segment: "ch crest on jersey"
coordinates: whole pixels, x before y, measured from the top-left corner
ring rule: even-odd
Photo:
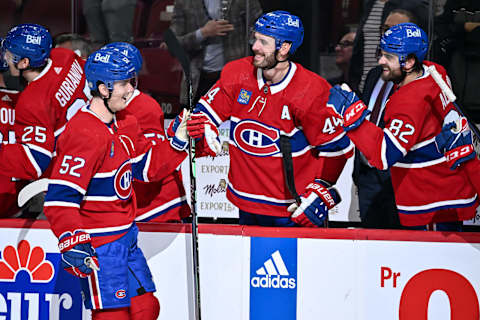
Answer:
[[[117,171],[114,178],[114,188],[116,193],[119,198],[123,200],[127,200],[130,196],[132,191],[132,170],[131,165],[129,160],[126,160]]]
[[[237,101],[241,104],[247,105],[249,103],[252,93],[253,92],[243,89],[241,89],[241,90],[238,97]]]
[[[243,120],[238,123],[233,130],[233,139],[239,149],[248,154],[261,157],[266,156],[270,156],[280,152],[280,150],[277,144],[280,136],[279,130],[256,121],[252,120]]]

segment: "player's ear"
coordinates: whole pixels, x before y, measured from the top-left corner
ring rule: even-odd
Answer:
[[[415,58],[413,57],[408,57],[405,62],[405,70],[410,70],[414,67],[415,63]]]
[[[98,91],[101,95],[103,97],[107,98],[109,95],[109,91],[106,85],[102,83],[98,85]]]
[[[25,57],[21,59],[20,60],[17,65],[19,70],[22,70],[28,68],[30,66],[30,62],[29,58]]]
[[[279,60],[281,61],[288,57],[288,52],[289,52],[292,45],[291,43],[287,42],[283,42],[279,50],[279,54],[280,54],[282,58]]]

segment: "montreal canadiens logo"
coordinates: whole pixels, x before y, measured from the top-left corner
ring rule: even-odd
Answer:
[[[115,296],[119,299],[122,299],[126,297],[126,291],[122,289],[120,290],[119,290],[115,292]]]
[[[238,147],[247,154],[258,156],[270,156],[280,152],[277,142],[280,136],[278,129],[273,128],[252,120],[246,120],[238,123],[235,127],[233,133],[233,138]]]
[[[126,160],[118,170],[114,178],[114,185],[115,191],[117,195],[120,199],[125,200],[129,198],[131,194],[132,190],[132,171],[130,162]]]

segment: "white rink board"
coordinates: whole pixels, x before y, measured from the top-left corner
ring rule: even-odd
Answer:
[[[347,230],[343,229],[312,230],[210,225],[201,225],[199,235],[202,314],[203,319],[254,320],[257,310],[250,308],[265,288],[253,288],[254,278],[262,278],[261,269],[267,269],[268,277],[275,278],[271,272],[279,271],[278,279],[289,277],[295,282],[296,298],[292,303],[295,309],[294,317],[276,317],[275,320],[312,320],[316,319],[375,320],[395,319],[408,320],[405,316],[409,312],[419,312],[422,306],[413,308],[406,303],[401,308],[401,301],[415,300],[422,301],[419,297],[425,296],[424,305],[429,315],[428,320],[450,319],[450,309],[468,314],[457,313],[458,319],[473,320],[472,316],[477,316],[480,293],[480,234],[446,234],[432,232]],[[193,319],[193,293],[191,247],[191,236],[178,226],[160,224],[155,226],[140,225],[139,239],[139,244],[147,259],[157,287],[157,295],[161,304],[160,319]],[[59,310],[57,316],[40,314],[28,303],[28,293],[39,299],[41,306],[47,305],[43,284],[21,284],[20,272],[15,281],[7,281],[0,267],[0,319],[18,309],[11,303],[17,296],[22,302],[22,307],[32,313],[33,319],[65,319],[64,313],[73,308],[65,304],[54,304],[54,309]],[[1,228],[0,247],[2,256],[0,266],[8,256],[5,249],[10,246],[16,247],[20,241],[26,240],[31,248],[38,247],[45,251],[47,259],[58,258],[57,241],[45,222],[32,229]],[[290,290],[286,288],[276,288],[268,303],[260,304],[267,310],[283,307],[276,294]],[[88,319],[88,311],[81,318],[81,314],[67,319]],[[79,297],[71,296],[75,307],[82,301]],[[267,255],[258,251],[265,243]],[[55,266],[56,277],[64,273]],[[286,242],[293,245],[290,249],[280,244]],[[423,241],[407,241],[418,237]],[[463,236],[471,242],[464,244]],[[276,267],[269,270],[269,262]],[[458,302],[468,303],[459,307]],[[402,311],[405,317],[398,317]],[[368,238],[383,240],[364,240]]]

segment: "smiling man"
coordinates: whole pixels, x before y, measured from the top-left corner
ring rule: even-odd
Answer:
[[[152,320],[157,318],[159,311],[159,302],[153,295],[155,288],[146,260],[137,244],[138,230],[134,221],[136,215],[135,192],[132,186],[133,179],[146,182],[161,180],[173,172],[186,157],[186,152],[170,146],[169,142],[153,144],[144,137],[134,116],[129,116],[117,121],[115,114],[125,109],[136,88],[136,74],[134,64],[119,51],[106,48],[89,55],[85,67],[86,78],[93,96],[88,106],[80,110],[69,122],[65,130],[57,141],[58,160],[54,164],[44,206],[45,213],[50,223],[52,230],[59,240],[59,249],[62,255],[61,265],[65,270],[80,278],[85,307],[92,310],[92,320],[111,319],[122,320],[133,319]],[[183,143],[183,150],[187,145],[186,123],[179,125],[176,138]]]
[[[451,103],[427,71],[428,66],[434,65],[448,84],[449,80],[444,68],[424,59],[428,49],[428,40],[424,31],[413,23],[402,23],[392,27],[383,34],[380,45],[379,64],[382,68],[382,79],[394,82],[394,91],[387,103],[384,119],[386,126],[383,130],[365,118],[369,113],[367,106],[347,87],[334,86],[331,90],[328,106],[343,118],[343,126],[348,136],[363,154],[370,165],[382,170],[390,168],[393,187],[401,224],[405,226],[421,228],[436,224],[437,230],[460,230],[463,220],[471,219],[474,215],[478,202],[477,194],[465,176],[452,172],[443,154],[438,151],[435,144],[435,136],[440,133],[443,125],[459,118],[458,114]]]
[[[303,40],[303,27],[300,18],[285,11],[276,11],[262,15],[255,23],[252,46],[254,56],[240,59],[227,64],[222,71],[220,78],[200,100],[188,125],[189,135],[199,139],[197,151],[208,151],[212,155],[220,151],[215,141],[216,129],[222,122],[230,120],[230,167],[228,179],[227,198],[240,209],[240,224],[271,226],[322,226],[328,212],[341,199],[333,187],[347,159],[353,152],[352,145],[339,125],[339,118],[329,115],[326,106],[330,86],[325,79],[288,60],[300,46]],[[296,197],[290,182],[303,194]]]

